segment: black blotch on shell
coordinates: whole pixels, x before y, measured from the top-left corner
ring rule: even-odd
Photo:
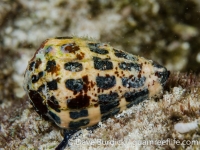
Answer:
[[[122,84],[124,87],[131,88],[138,88],[143,86],[146,80],[146,77],[136,78],[138,77],[122,77]]]
[[[67,107],[70,109],[80,109],[88,107],[90,103],[90,99],[91,97],[86,94],[81,94],[80,92],[80,94],[76,96],[76,97],[72,99],[68,99],[67,102]]]
[[[42,62],[40,58],[38,60],[37,58],[35,65],[35,67],[37,70]]]
[[[86,75],[82,77],[83,83],[84,81],[83,90],[86,94],[87,93],[90,87],[94,86],[92,81],[89,81],[88,76],[89,75]]]
[[[70,118],[75,119],[83,117],[87,117],[88,115],[88,110],[84,109],[84,110],[77,111],[73,111],[69,112],[70,116]]]
[[[111,102],[107,104],[100,104],[100,110],[101,114],[107,113],[108,112],[113,109],[119,105],[119,101],[114,101],[112,102]]]
[[[170,73],[170,71],[167,71],[166,69],[162,72],[155,72],[155,76],[156,76],[160,79],[160,83],[163,85],[164,85],[169,77]]]
[[[65,70],[71,71],[74,72],[78,72],[83,70],[83,67],[81,63],[77,62],[67,62],[69,63],[65,63],[64,66]]]
[[[45,85],[43,83],[40,87],[39,85],[38,92],[42,92],[43,89],[45,89]]]
[[[66,86],[70,87],[74,92],[74,96],[75,94],[76,96],[75,98],[69,99],[68,99],[66,103],[67,103],[67,107],[70,109],[80,109],[85,108],[89,106],[91,97],[87,95],[88,90],[90,89],[93,84],[92,82],[89,82],[87,74],[86,76],[83,76],[82,79],[73,79],[71,80],[70,78],[70,83],[68,80],[68,84]],[[78,95],[76,95],[77,93],[78,92],[79,92]],[[79,81],[76,81],[77,80]]]
[[[61,122],[60,118],[54,113],[50,111],[48,113],[54,121],[58,124],[62,123]]]
[[[38,91],[30,90],[29,89],[29,94],[28,92],[31,102],[35,108],[37,113],[40,115],[42,115],[44,118],[47,113],[48,111],[48,109],[46,105],[44,105],[43,100],[44,100],[41,96]]]
[[[50,99],[47,100],[47,102],[48,106],[55,110],[57,112],[61,112],[59,108],[60,108],[59,104],[55,97],[53,96],[51,96]]]
[[[93,57],[94,63],[94,68],[98,70],[112,70],[113,68],[113,63],[107,59],[102,59],[98,57]]]
[[[50,60],[52,61],[48,61],[46,65],[46,71],[49,72],[55,72],[57,69],[55,60]]]
[[[170,75],[170,70],[169,72],[166,68],[159,64],[155,61],[154,60],[152,64],[155,68],[162,69],[163,69],[163,71],[159,71],[155,72],[155,77],[156,75],[159,79],[160,77],[160,82],[163,86],[165,84]]]
[[[29,66],[29,71],[33,71],[34,65],[35,67],[35,62],[34,61],[30,63]]]
[[[130,63],[122,62],[119,64],[119,68],[123,70],[127,70],[131,71],[132,68],[138,71],[139,71],[141,70],[141,66],[139,64],[135,63]]]
[[[118,51],[114,50],[117,52],[114,53],[116,57],[122,58],[126,58],[127,56],[127,54],[121,51]]]
[[[32,81],[32,83],[36,83],[43,75],[43,71],[42,71],[37,74],[39,75],[32,75],[31,79]]]
[[[79,50],[80,50],[79,46],[77,45],[75,44],[77,43],[69,43],[65,44],[61,46],[61,50],[66,53],[74,53]]]
[[[121,108],[114,108],[114,109],[107,113],[103,115],[102,114],[101,121],[104,121],[113,116],[119,113],[120,109]]]
[[[76,121],[71,121],[69,124],[69,128],[74,129],[78,129],[82,127],[83,126],[85,126],[89,124],[90,120],[88,119],[83,119],[78,121],[74,122]]]
[[[119,95],[117,94],[119,93],[114,92],[110,94],[104,94],[98,95],[98,100],[99,104],[105,104],[110,103],[114,101],[118,100]]]
[[[78,92],[82,90],[83,88],[83,84],[84,84],[82,79],[68,79],[67,81],[66,79],[65,85],[67,89]]]
[[[129,54],[126,53],[120,50],[113,49],[114,51],[115,56],[119,58],[124,58],[125,59],[134,61],[137,60],[133,55]]]
[[[145,89],[139,92],[126,92],[124,95],[125,98],[128,103],[129,101],[129,104],[127,104],[127,108],[129,108],[133,106],[134,105],[136,105],[148,98],[149,93],[148,89]]]
[[[57,84],[57,80],[51,80],[53,81],[47,82],[47,86],[49,89],[50,90],[57,90],[58,89]]]
[[[98,48],[102,45],[99,43],[88,43],[88,44],[90,51],[94,52],[98,54],[108,54],[109,53],[108,50],[100,48]]]
[[[96,79],[97,86],[102,89],[108,89],[113,87],[116,83],[116,81],[115,76],[111,76],[107,75],[105,76],[97,76]]]

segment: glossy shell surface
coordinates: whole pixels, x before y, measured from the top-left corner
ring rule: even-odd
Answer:
[[[145,59],[145,58],[133,55],[121,50],[114,48],[108,44],[80,38],[72,37],[63,37],[61,38],[54,38],[45,40],[36,52],[34,56],[29,62],[28,66],[25,73],[25,80],[24,87],[29,97],[32,104],[40,115],[49,117],[60,127],[68,129],[78,129],[94,125],[101,121],[105,120],[114,115],[153,96],[160,94],[169,75],[169,71],[164,67],[153,61]]]

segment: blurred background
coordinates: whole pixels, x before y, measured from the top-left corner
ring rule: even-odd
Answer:
[[[22,88],[23,82],[23,75],[29,60],[30,60],[36,50],[45,39],[59,36],[72,36],[87,37],[104,42],[110,43],[114,47],[127,51],[133,54],[142,56],[157,61],[172,71],[200,73],[200,1],[198,0],[148,0],[85,0],[28,0],[1,0],[0,3],[0,103],[5,99],[9,99],[15,97],[21,98],[25,94]]]
[[[156,61],[165,66],[172,72],[191,72],[195,74],[200,74],[200,0],[0,0],[0,121],[1,119],[0,129],[3,130],[3,124],[7,126],[7,135],[3,139],[0,134],[0,146],[5,145],[5,141],[12,142],[15,138],[20,140],[24,138],[21,133],[21,127],[14,129],[10,125],[17,120],[29,103],[22,86],[23,86],[24,73],[27,66],[28,62],[32,57],[36,50],[45,39],[53,37],[70,36],[86,37],[111,44],[113,47],[127,51],[135,55],[139,55]]]
[[[174,71],[200,73],[200,0],[147,0],[83,0],[28,0],[1,0],[0,3],[0,104],[4,100],[24,97],[25,93],[22,87],[23,83],[23,75],[28,62],[31,58],[36,50],[44,40],[51,37],[64,36],[72,36],[87,37],[104,42],[110,43],[114,47],[127,51],[133,54],[142,56],[156,61],[167,67],[169,70]]]

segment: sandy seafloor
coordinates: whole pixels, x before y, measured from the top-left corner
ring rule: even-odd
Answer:
[[[200,0],[134,0],[58,0],[1,0],[0,3],[0,150],[15,149],[54,149],[63,138],[63,131],[52,122],[43,120],[34,110],[30,104],[23,87],[24,72],[35,51],[44,40],[51,37],[70,36],[87,37],[111,44],[112,46],[149,59],[155,60],[169,69],[172,73],[168,82],[163,92],[163,96],[159,98],[151,99],[131,108],[119,115],[109,119],[105,122],[98,124],[101,126],[92,133],[83,129],[77,139],[82,142],[77,144],[75,139],[71,139],[71,149],[144,149],[200,149],[200,75]],[[148,140],[158,141],[161,140],[165,141],[172,140],[170,144],[163,143],[145,144]],[[137,141],[144,143],[134,144]],[[176,140],[181,143],[172,142]]]

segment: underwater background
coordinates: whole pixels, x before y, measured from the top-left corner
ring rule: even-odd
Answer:
[[[149,139],[161,137],[164,139],[171,138],[175,138],[185,139],[185,135],[181,135],[172,130],[174,124],[181,120],[183,122],[199,120],[199,91],[200,55],[200,0],[106,0],[28,0],[1,0],[0,3],[0,122],[0,148],[5,149],[53,149],[62,139],[62,133],[57,126],[50,122],[42,119],[35,112],[29,102],[23,87],[24,73],[29,61],[37,49],[43,41],[49,38],[67,36],[87,37],[102,42],[111,44],[112,46],[143,57],[156,61],[166,67],[172,74],[168,84],[162,101],[146,104],[133,108],[131,112],[125,113],[127,118],[110,120],[106,125],[111,128],[115,123],[115,126],[108,132],[104,126],[96,130],[96,134],[84,133],[81,137],[82,139],[95,138],[100,138],[104,132],[103,139],[108,140],[112,137],[119,139],[131,137],[130,139]],[[145,133],[138,128],[150,122],[154,124],[155,129]],[[156,113],[146,123],[143,119],[135,117],[135,108],[142,118],[148,118],[149,112]],[[187,139],[199,138],[198,134],[200,130],[198,129],[187,135]],[[91,145],[82,148],[93,148],[100,149],[106,146]],[[129,126],[124,124],[128,119],[132,118],[135,122],[130,122]],[[174,145],[163,148],[180,148]],[[155,145],[150,147],[152,149],[161,147]],[[159,116],[164,110],[165,114]],[[76,144],[73,149],[82,147],[76,147]],[[119,135],[115,135],[117,130]],[[118,145],[118,149],[123,148]],[[163,121],[166,123],[164,128]],[[183,145],[181,148],[186,149]]]

